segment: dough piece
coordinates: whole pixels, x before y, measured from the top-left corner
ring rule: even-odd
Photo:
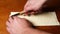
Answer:
[[[57,19],[56,14],[55,12],[50,12],[41,14],[37,15],[33,15],[29,16],[18,15],[18,17],[27,19],[28,21],[29,19],[30,23],[31,21],[34,26],[51,26],[60,25]],[[19,12],[11,12],[10,16],[15,14]]]

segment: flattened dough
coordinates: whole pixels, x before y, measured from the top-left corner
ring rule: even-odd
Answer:
[[[29,16],[18,15],[18,17],[27,19],[28,21],[29,19],[30,23],[31,21],[34,26],[49,26],[60,25],[57,19],[56,14],[55,12],[50,12],[46,13],[37,15],[33,15]],[[10,16],[15,14],[20,12],[11,12]]]

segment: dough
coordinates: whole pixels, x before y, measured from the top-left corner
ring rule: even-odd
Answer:
[[[36,26],[51,26],[60,25],[57,19],[56,14],[55,12],[49,12],[41,14],[37,15],[33,15],[29,16],[18,15],[17,17],[24,18],[30,21],[30,23],[31,21],[33,25]],[[15,14],[20,12],[11,12],[10,16]]]

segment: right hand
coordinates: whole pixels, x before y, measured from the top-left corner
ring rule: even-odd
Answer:
[[[27,12],[31,10],[35,11],[36,13],[36,11],[39,12],[37,10],[41,9],[42,5],[47,1],[45,0],[28,0],[24,7],[24,11]],[[41,11],[40,10],[40,12],[41,12]],[[34,12],[33,11],[33,13],[34,13]]]

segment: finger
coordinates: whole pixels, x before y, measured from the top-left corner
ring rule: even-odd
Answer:
[[[12,23],[13,21],[12,17],[9,17],[9,22]]]
[[[13,24],[16,26],[18,23],[19,25],[19,21],[20,23],[22,18],[20,18],[16,16],[12,17],[14,18]]]
[[[14,17],[13,17],[15,21],[22,21],[23,19],[23,21],[27,19],[23,18],[20,18],[16,16]]]
[[[24,8],[25,10],[27,6],[28,8],[30,5],[30,1],[28,0],[25,5]]]
[[[20,18],[15,16],[14,18],[13,16],[14,20],[15,21],[20,22],[25,21],[29,21],[24,18]]]
[[[11,27],[11,24],[7,21],[6,23],[7,27]]]
[[[11,25],[9,26],[14,27],[20,22],[18,22],[20,18],[16,17],[18,16],[13,16],[13,20],[12,18],[10,18],[11,22]]]
[[[9,33],[12,34],[13,34],[13,33],[10,28],[6,27],[8,28],[6,28]]]
[[[31,10],[33,10],[31,4],[29,0],[28,0],[24,7],[24,11],[27,12]]]
[[[31,12],[36,12],[32,10],[31,10],[27,12],[23,12],[25,13],[22,15],[27,16],[29,16],[33,13]]]

